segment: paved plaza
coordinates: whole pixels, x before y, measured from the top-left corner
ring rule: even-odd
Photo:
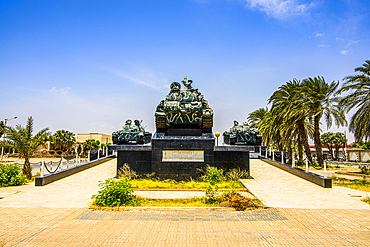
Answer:
[[[243,184],[258,198],[268,207],[283,208],[321,209],[365,209],[370,210],[370,205],[365,203],[360,200],[365,198],[370,197],[370,192],[365,192],[343,187],[333,186],[333,188],[324,188],[268,164],[260,160],[251,160],[251,175],[254,179],[248,179],[242,180]]]
[[[296,177],[258,160],[251,160],[252,180],[242,180],[246,186],[270,208],[244,212],[197,210],[193,209],[168,211],[151,210],[147,211],[93,211],[87,208],[91,202],[91,195],[98,191],[98,182],[115,175],[116,160],[111,160],[95,167],[42,187],[36,187],[32,184],[8,188],[0,188],[0,246],[202,246],[370,246],[370,205],[364,203],[359,200],[361,192],[339,188],[325,189]],[[168,192],[172,198],[176,192]],[[192,196],[189,193],[181,196]]]

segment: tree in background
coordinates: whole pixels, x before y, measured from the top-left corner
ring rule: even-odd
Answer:
[[[339,158],[339,151],[342,145],[343,147],[343,153],[344,155],[344,151],[347,141],[346,136],[342,133],[341,132],[337,132],[336,134],[335,132],[334,141],[336,157],[337,161]]]
[[[69,150],[75,142],[75,136],[72,132],[64,130],[59,130],[55,132],[51,139],[55,146],[55,149],[65,151]]]
[[[307,157],[312,162],[311,152],[309,147],[307,129],[308,131],[308,124],[309,112],[307,108],[304,104],[304,96],[301,91],[302,87],[302,83],[298,79],[294,79],[279,87],[272,95],[268,100],[268,103],[272,105],[271,110],[272,115],[277,116],[275,117],[281,120],[273,122],[270,122],[274,124],[273,128],[279,128],[283,136],[283,140],[285,137],[285,143],[291,146],[291,140],[293,137],[292,132],[296,134],[297,139],[299,143],[299,148],[303,146]]]
[[[111,143],[105,143],[107,144],[101,143],[100,146],[101,150],[102,149],[108,146],[109,145],[113,144]]]
[[[249,114],[247,118],[247,119],[249,123],[251,128],[258,128],[259,123],[261,122],[266,115],[268,111],[268,110],[267,106],[266,108],[260,108],[250,113]]]
[[[320,136],[322,144],[323,145],[328,147],[330,155],[332,156],[330,157],[334,157],[333,154],[334,137],[334,133],[330,132],[326,133],[325,133]]]
[[[363,139],[367,140],[370,139],[370,84],[370,60],[366,60],[362,67],[355,68],[355,72],[360,72],[360,75],[348,76],[344,78],[345,82],[341,89],[339,90],[338,94],[344,92],[351,91],[349,94],[341,99],[340,104],[343,106],[347,113],[353,109],[357,107],[357,110],[350,120],[349,129],[350,132],[354,133],[355,140],[358,142],[362,141]]]
[[[3,121],[0,121],[0,139],[5,132],[5,126]]]
[[[90,139],[86,140],[83,144],[83,150],[98,150],[100,147],[100,141],[98,140],[93,139]]]
[[[317,156],[317,160],[319,165],[323,165],[324,161],[323,158],[322,145],[320,137],[320,125],[322,117],[324,117],[328,129],[332,126],[333,118],[337,127],[342,126],[346,126],[347,123],[344,112],[342,108],[339,104],[339,100],[335,97],[336,93],[339,83],[334,81],[328,85],[323,77],[318,76],[318,77],[304,79],[302,83],[302,92],[304,95],[304,100],[303,105],[309,109],[310,117],[313,117],[314,121],[314,139]]]
[[[35,150],[41,145],[45,145],[45,141],[46,137],[49,133],[49,128],[45,128],[41,130],[34,136],[32,135],[33,129],[33,119],[31,115],[27,121],[25,128],[20,125],[16,125],[15,127],[6,127],[6,134],[7,134],[6,138],[11,141],[13,147],[21,154],[24,159],[24,165],[22,171],[24,175],[26,175],[27,179],[31,179],[32,177],[30,162],[30,157]]]
[[[339,151],[342,145],[344,150],[347,140],[344,134],[339,132],[335,133],[331,132],[329,132],[321,135],[321,141],[324,146],[328,146],[329,151],[334,160],[338,160],[339,158]],[[333,147],[335,150],[335,154],[334,156]]]
[[[370,140],[368,141],[363,143],[361,146],[362,149],[365,149],[369,150],[370,148]]]

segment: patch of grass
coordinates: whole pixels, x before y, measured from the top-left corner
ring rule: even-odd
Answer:
[[[0,241],[0,247],[5,247],[6,245],[5,241],[1,240]]]
[[[140,189],[207,189],[209,183],[202,181],[197,181],[193,180],[189,181],[178,181],[167,179],[168,180],[146,179],[132,179],[131,182],[133,188]],[[245,188],[240,181],[222,181],[216,184],[219,189],[241,189]]]
[[[368,197],[364,199],[362,199],[360,200],[366,203],[370,204],[370,198]]]
[[[34,175],[33,175],[31,179],[27,179],[26,177],[26,183],[28,183],[35,182],[35,178],[40,176],[40,173],[39,172],[37,173]]]
[[[212,203],[209,203],[205,201],[204,197],[195,197],[189,198],[183,199],[185,198],[171,199],[155,199],[145,198],[139,197],[141,198],[138,198],[139,205],[142,207],[209,207],[218,206],[220,202],[216,201]]]
[[[137,175],[126,163],[118,172],[119,180],[115,180],[109,179],[99,185],[101,188],[97,195],[91,196],[94,201],[92,206],[112,207],[129,206],[156,207],[208,207],[217,206],[222,202],[226,200],[227,196],[237,189],[246,189],[238,179],[247,178],[248,174],[245,170],[235,169],[229,170],[224,176],[224,171],[215,167],[207,166],[200,171],[204,173],[198,180],[182,181],[177,181],[170,179],[162,180],[154,178],[154,173],[145,175]],[[154,199],[139,197],[133,194],[133,189],[181,189],[185,190],[200,189],[205,190],[206,197],[202,197],[171,199]],[[219,191],[219,189],[225,190],[227,191]]]
[[[354,189],[362,191],[370,192],[370,181],[365,178],[359,180],[351,181],[340,178],[334,177],[332,177],[332,179],[333,185],[338,186],[340,186]]]

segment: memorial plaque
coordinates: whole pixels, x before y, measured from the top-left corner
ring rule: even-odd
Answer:
[[[165,162],[204,162],[204,151],[202,150],[163,150],[162,153],[162,161]]]

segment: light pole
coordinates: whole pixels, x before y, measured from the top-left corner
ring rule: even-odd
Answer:
[[[216,138],[217,142],[216,140],[217,144],[218,147],[218,138],[220,135],[220,133],[218,132],[215,133]]]
[[[5,119],[4,122],[4,132],[2,138],[3,143],[1,151],[1,160],[3,160],[4,145],[5,141],[4,139],[5,135],[5,130],[7,122],[8,121],[12,120],[17,118],[17,116],[14,117],[9,119]]]

